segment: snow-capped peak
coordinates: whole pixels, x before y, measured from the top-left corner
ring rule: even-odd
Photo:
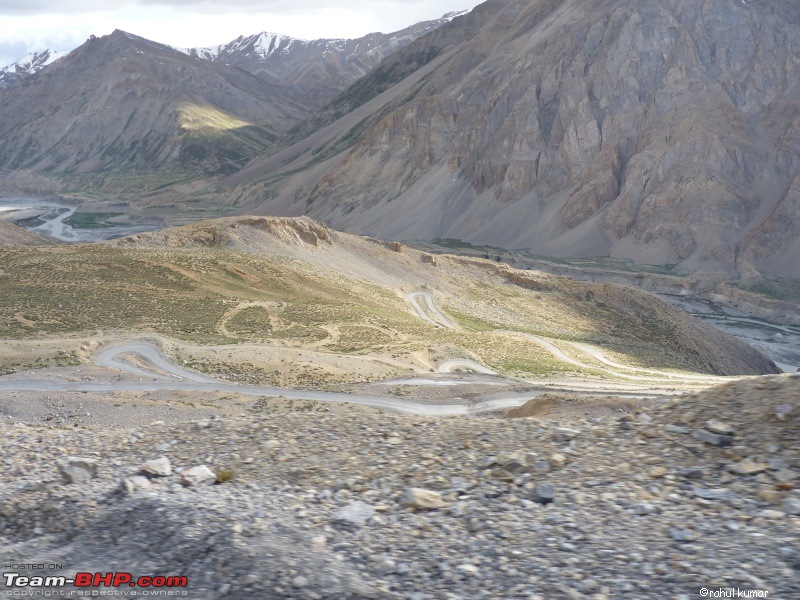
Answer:
[[[0,87],[10,84],[35,73],[59,59],[68,53],[48,49],[40,52],[33,52],[18,61],[0,69]]]
[[[250,36],[240,36],[230,43],[217,46],[200,48],[176,48],[179,52],[208,60],[216,60],[223,56],[231,54],[241,50],[249,50],[264,58],[278,52],[286,54],[295,43],[306,44],[305,40],[277,33],[264,32]]]

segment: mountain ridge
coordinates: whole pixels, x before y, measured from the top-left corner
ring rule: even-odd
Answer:
[[[796,65],[800,63],[800,16],[791,3],[745,5],[737,2],[657,4],[649,1],[588,3],[540,1],[525,4],[491,0],[471,11],[482,20],[474,33],[459,19],[402,49],[397,57],[436,47],[436,38],[463,28],[458,52],[435,72],[415,97],[368,127],[341,164],[317,181],[305,198],[308,214],[344,229],[398,239],[454,238],[506,247],[529,247],[540,253],[557,256],[609,255],[644,262],[677,264],[690,269],[722,270],[735,277],[756,268],[800,275],[790,258],[797,244],[797,178],[800,138],[794,125],[798,114]],[[267,199],[258,211],[270,212]]]

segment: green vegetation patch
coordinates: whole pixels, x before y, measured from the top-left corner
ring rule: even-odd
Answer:
[[[108,223],[109,219],[123,215],[124,213],[115,212],[107,213],[88,213],[76,212],[68,218],[64,220],[64,223],[78,229],[89,229],[113,226],[115,223]]]
[[[800,280],[768,273],[763,273],[758,276],[733,283],[734,286],[740,289],[782,301],[796,302],[800,302]]]

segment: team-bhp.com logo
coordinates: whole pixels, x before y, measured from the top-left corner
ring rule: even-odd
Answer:
[[[24,575],[20,573],[7,572],[2,574],[7,588],[60,588],[71,586],[78,588],[100,588],[98,587],[159,589],[170,588],[187,588],[189,579],[185,576],[143,576],[134,578],[132,574],[127,572],[92,573],[86,572],[78,572],[72,579],[64,576],[54,576]]]

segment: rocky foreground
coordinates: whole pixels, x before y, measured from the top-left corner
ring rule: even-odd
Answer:
[[[0,557],[4,563],[63,563],[65,573],[127,571],[137,575],[186,575],[189,581],[186,598],[438,598],[696,598],[703,587],[769,591],[769,598],[800,598],[800,379],[783,376],[740,381],[693,396],[668,400],[616,416],[563,422],[542,418],[459,418],[431,420],[375,413],[259,415],[257,420],[234,418],[168,425],[157,423],[132,430],[63,429],[5,422],[0,430],[4,472],[0,489]]]

